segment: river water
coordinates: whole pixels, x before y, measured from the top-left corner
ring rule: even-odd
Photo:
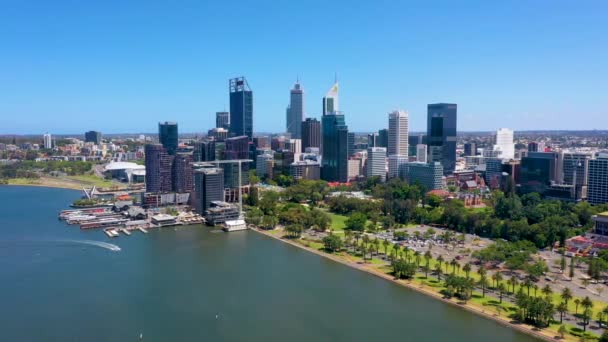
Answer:
[[[144,341],[463,341],[537,341],[533,338],[493,322],[370,275],[344,266],[253,232],[218,233],[201,226],[155,229],[146,234],[138,232],[110,239],[101,231],[80,231],[77,226],[69,226],[57,219],[57,213],[80,195],[77,191],[45,188],[0,186],[0,332],[3,341],[139,341],[142,335]]]

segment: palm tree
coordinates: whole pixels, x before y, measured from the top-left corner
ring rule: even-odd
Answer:
[[[556,308],[556,309],[560,314],[560,325],[563,321],[563,316],[568,310],[567,305],[565,302],[561,302]]]
[[[550,298],[553,293],[553,291],[549,285],[547,284],[541,289],[541,293],[545,295],[548,298]]]
[[[527,295],[530,296],[530,289],[533,285],[533,283],[530,277],[526,277],[526,278],[522,286],[526,287],[527,291]]]
[[[502,303],[503,295],[505,291],[506,293],[506,288],[504,284],[505,283],[498,283],[498,288],[497,286],[499,293],[499,303]]]
[[[414,254],[416,265],[418,269],[420,266],[421,256],[419,251],[415,251]]]
[[[575,308],[575,315],[578,314],[578,307],[581,302],[579,298],[575,298],[574,300]]]
[[[441,276],[442,272],[441,265],[438,263],[436,263],[435,266],[435,272],[437,276],[439,283],[441,280]]]
[[[408,246],[403,246],[402,248],[405,259],[409,262],[410,257],[409,254],[410,250]]]
[[[480,278],[478,282],[479,285],[482,289],[482,297],[485,297],[485,292],[487,285],[488,287],[488,282],[487,277],[485,272],[482,273],[484,274],[480,274]]]
[[[465,272],[466,278],[467,279],[469,279],[470,272],[472,268],[470,263],[466,263],[463,267],[463,271]]]
[[[383,239],[382,245],[383,243],[385,258],[387,255],[388,247],[390,244],[390,243],[386,238],[384,241]]]
[[[573,299],[572,298],[572,293],[570,289],[566,287],[566,288],[563,289],[561,293],[561,298],[565,303],[567,307],[569,300]]]
[[[533,284],[532,287],[534,290],[534,295],[536,298],[537,294],[538,286],[537,284]]]
[[[514,275],[508,280],[508,284],[512,286],[512,292],[514,295],[515,291],[515,287],[518,285],[518,281],[515,275]]]
[[[450,265],[452,266],[452,274],[455,274],[456,267],[458,264],[457,260],[455,258],[450,261]]]
[[[430,261],[432,256],[430,251],[427,250],[424,255],[425,263],[425,277],[428,278],[428,272],[430,268]]]
[[[439,255],[436,260],[439,266],[440,269],[444,261],[444,259],[442,255]]]
[[[583,308],[587,309],[591,309],[593,307],[593,303],[587,295],[580,303]]]

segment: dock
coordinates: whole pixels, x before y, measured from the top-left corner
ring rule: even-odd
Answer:
[[[147,234],[148,233],[147,229],[143,228],[144,227],[140,227],[137,229],[143,233]]]
[[[119,236],[119,234],[115,229],[109,228],[110,229],[105,229],[104,231],[107,236],[112,238],[115,237]]]
[[[121,231],[126,235],[130,236],[131,234],[132,233],[128,230],[124,228],[122,228]]]

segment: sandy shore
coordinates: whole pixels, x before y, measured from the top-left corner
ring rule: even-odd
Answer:
[[[501,316],[491,312],[482,307],[468,303],[464,304],[455,300],[447,299],[437,292],[421,284],[414,284],[405,280],[398,280],[391,276],[367,265],[347,261],[340,257],[317,250],[313,248],[307,247],[292,241],[275,236],[263,230],[251,229],[263,235],[302,249],[342,264],[368,273],[429,296],[448,304],[464,309],[481,316],[490,319],[508,327],[519,331],[545,341],[554,341],[558,340],[565,341],[575,341],[572,336],[568,336],[564,339],[560,339],[549,331],[543,330],[539,330],[529,325],[524,324],[514,323],[507,317]]]

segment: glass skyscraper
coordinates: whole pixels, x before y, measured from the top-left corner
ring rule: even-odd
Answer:
[[[159,141],[163,146],[166,150],[169,155],[175,155],[178,145],[178,128],[177,123],[173,122],[165,122],[163,123],[159,123],[158,128],[159,126]]]
[[[291,133],[291,138],[296,139],[302,139],[302,123],[304,116],[304,93],[299,82],[296,82],[293,89],[290,92],[290,104],[287,110],[286,115],[286,132]]]
[[[323,148],[322,157],[322,179],[328,181],[346,182],[348,174],[348,128],[346,124],[344,115],[336,112],[322,116],[322,144]]]
[[[241,136],[246,135],[251,140],[253,136],[253,94],[245,78],[243,77],[229,79],[230,105],[230,132],[232,136]]]
[[[436,104],[429,104],[427,107],[427,141],[429,157],[428,162],[441,162],[444,174],[450,174],[455,170],[456,158],[457,128],[457,104],[440,103]]]

